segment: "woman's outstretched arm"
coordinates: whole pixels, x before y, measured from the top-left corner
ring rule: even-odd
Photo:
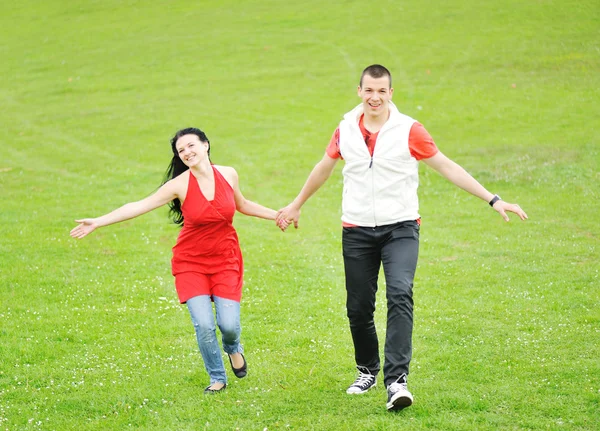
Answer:
[[[80,239],[86,236],[98,228],[117,223],[134,218],[151,211],[169,202],[178,197],[178,189],[176,180],[170,180],[162,186],[153,194],[139,201],[128,203],[117,209],[111,212],[96,218],[86,218],[74,220],[80,224],[72,229],[70,233],[71,237]]]

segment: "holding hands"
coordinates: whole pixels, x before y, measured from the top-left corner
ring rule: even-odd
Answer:
[[[300,209],[296,208],[293,204],[289,204],[289,205],[277,211],[276,222],[277,226],[283,231],[285,231],[289,225],[293,223],[295,228],[297,229],[300,215]]]
[[[275,222],[277,226],[278,227],[282,230],[281,231],[285,232],[290,223],[287,220],[283,219],[281,220],[275,219]]]

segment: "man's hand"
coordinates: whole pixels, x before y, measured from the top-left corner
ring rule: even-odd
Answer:
[[[518,204],[513,204],[500,200],[494,203],[493,208],[495,210],[503,217],[505,221],[509,222],[509,218],[506,212],[511,212],[516,214],[523,220],[529,219],[527,215],[521,208]]]

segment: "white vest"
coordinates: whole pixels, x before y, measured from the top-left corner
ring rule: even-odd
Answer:
[[[381,226],[419,218],[417,190],[418,186],[418,162],[410,153],[408,143],[409,132],[415,120],[399,112],[394,103],[389,102],[390,116],[379,132],[373,156],[371,157],[360,130],[358,122],[363,112],[362,103],[345,115],[339,126],[339,150],[346,163],[342,171],[343,177],[342,219],[346,223],[367,227]]]

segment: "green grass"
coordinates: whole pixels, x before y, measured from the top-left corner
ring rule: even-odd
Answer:
[[[344,1],[145,2],[32,0],[0,4],[0,294],[0,430],[286,430],[595,430],[600,422],[599,187],[600,7],[593,0],[476,2],[432,0],[418,3]],[[245,291],[242,306],[243,340],[250,368],[248,379],[232,380],[226,392],[210,399],[201,394],[208,382],[185,307],[178,304],[170,271],[171,249],[179,229],[168,222],[166,209],[99,231],[80,242],[68,237],[74,218],[99,215],[152,192],[159,185],[170,156],[168,140],[177,129],[192,125],[202,128],[211,139],[213,162],[236,167],[246,197],[277,209],[293,199],[315,162],[319,160],[340,116],[359,102],[354,92],[362,68],[377,61],[393,71],[396,105],[425,125],[443,152],[465,167],[490,190],[525,207],[530,221],[505,223],[483,203],[455,188],[426,166],[421,170],[421,252],[415,287],[415,332],[410,384],[416,405],[397,414],[386,413],[384,385],[361,397],[347,397],[345,389],[355,376],[352,347],[345,314],[340,219],[341,169],[303,209],[300,230],[281,233],[269,222],[235,216],[246,262]],[[381,336],[385,328],[384,280],[378,296],[377,325]]]

